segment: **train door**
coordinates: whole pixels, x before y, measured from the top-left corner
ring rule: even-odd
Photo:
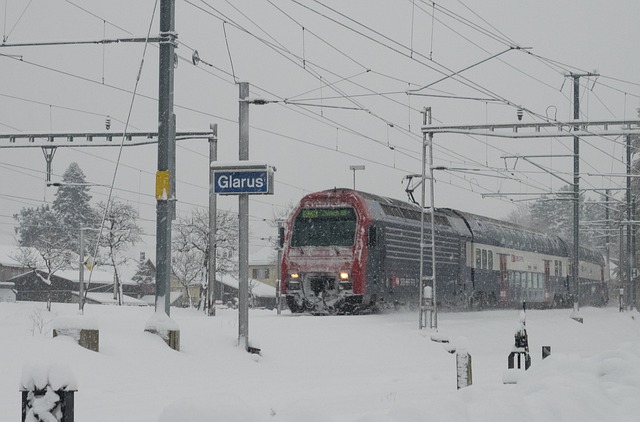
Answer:
[[[467,246],[467,241],[462,239],[459,243],[459,249],[460,253],[459,257],[458,278],[458,284],[455,292],[454,293],[457,297],[458,301],[463,299],[467,288],[466,283],[471,280],[471,272],[473,271],[472,266],[470,260],[468,263]],[[466,304],[466,300],[460,303]]]
[[[499,297],[499,302],[507,302],[508,298],[508,284],[507,261],[507,255],[503,254],[499,254],[500,265],[499,278],[499,290],[500,288]]]
[[[385,280],[384,267],[384,252],[383,231],[378,227],[373,224],[369,226],[367,242],[368,251],[367,274],[367,293],[371,295],[384,295],[385,291],[384,278]]]
[[[549,260],[544,260],[544,301],[546,302],[550,302],[551,298],[551,291],[550,270],[550,265],[551,261]]]

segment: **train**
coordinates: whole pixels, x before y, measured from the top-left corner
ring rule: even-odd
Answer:
[[[335,188],[305,195],[297,204],[285,224],[282,247],[281,278],[281,293],[292,313],[332,314],[337,313],[361,313],[383,308],[417,305],[419,300],[420,258],[420,235],[424,225],[424,243],[431,238],[431,217],[434,228],[436,299],[438,306],[456,309],[469,309],[491,307],[520,307],[525,301],[529,307],[564,307],[574,302],[575,284],[571,282],[573,249],[572,242],[511,223],[449,208],[422,209],[417,204],[346,188]],[[602,255],[597,250],[579,246],[578,292],[580,304],[599,306],[607,303],[608,269]],[[423,245],[423,276],[432,274],[433,267],[431,248]]]

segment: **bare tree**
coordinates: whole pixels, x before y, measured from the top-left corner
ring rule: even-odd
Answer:
[[[201,269],[203,286],[208,286],[209,277],[208,264],[210,254],[208,237],[209,232],[208,210],[194,208],[190,214],[178,219],[178,223],[173,226],[174,230],[172,244],[172,254],[183,255],[176,260],[181,261],[188,258],[197,262]],[[238,246],[238,219],[237,214],[218,210],[216,214],[216,241],[215,245],[216,265],[216,273],[230,274],[237,270],[237,262],[235,258]]]
[[[133,206],[116,200],[112,200],[108,207],[102,201],[98,205],[99,214],[104,216],[103,228],[99,245],[107,250],[108,258],[108,264],[114,268],[114,298],[118,299],[118,304],[122,305],[122,288],[118,268],[130,260],[124,253],[128,248],[138,243],[141,239],[142,230],[137,224],[138,213]]]
[[[195,285],[202,285],[204,269],[201,264],[199,251],[195,249],[188,250],[176,251],[172,254],[172,270],[175,277],[177,278],[184,289],[188,299],[189,306],[193,308],[193,300],[189,288]]]
[[[270,244],[272,245],[275,250],[279,249],[279,229],[289,218],[294,210],[295,206],[291,201],[286,206],[278,210],[274,209],[272,218],[266,220],[267,224],[275,230],[276,234],[275,236],[270,236],[269,239]]]
[[[176,251],[198,251],[197,256],[202,267],[207,268],[209,253],[209,244],[208,239],[209,231],[208,212],[202,209],[194,208],[190,214],[178,219],[178,224],[174,224],[173,246]],[[236,214],[230,212],[218,211],[216,215],[216,272],[228,274],[233,273],[237,268],[237,262],[234,258],[237,252],[238,232],[238,218]]]

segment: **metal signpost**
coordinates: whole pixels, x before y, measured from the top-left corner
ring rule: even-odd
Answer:
[[[213,177],[213,193],[224,195],[239,195],[239,201],[239,335],[238,344],[250,353],[259,353],[259,349],[250,346],[249,341],[248,328],[248,194],[273,194],[273,178],[274,168],[263,163],[242,160],[237,162],[226,163],[222,162],[212,162],[211,166]]]

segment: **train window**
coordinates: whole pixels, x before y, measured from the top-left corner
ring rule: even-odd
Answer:
[[[421,213],[417,211],[413,210],[403,209],[402,212],[405,218],[415,220],[420,220]]]
[[[449,221],[446,217],[442,216],[436,215],[434,221],[439,225],[445,226],[449,226],[450,225]]]
[[[353,245],[355,237],[357,222],[356,214],[353,208],[305,208],[300,211],[296,217],[294,224],[291,243],[293,247],[308,246],[349,246]]]
[[[562,261],[558,261],[558,274],[561,278],[563,274],[562,269]]]
[[[487,263],[487,251],[486,249],[482,249],[482,267],[483,269],[487,269],[488,268]]]
[[[377,230],[375,226],[371,225],[372,226],[369,226],[367,243],[368,242],[368,247],[375,247],[377,243]]]
[[[487,253],[488,254],[487,258],[488,264],[488,269],[493,269],[493,252],[489,250]]]
[[[529,272],[527,274],[527,283],[530,289],[532,289],[534,287],[533,284],[533,273]]]
[[[477,248],[476,251],[476,268],[480,269],[481,267],[481,249]]]

